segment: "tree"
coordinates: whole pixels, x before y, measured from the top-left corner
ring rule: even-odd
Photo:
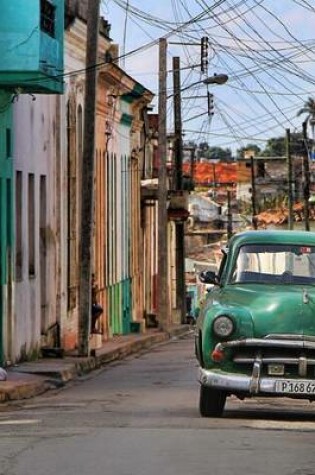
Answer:
[[[285,156],[286,152],[285,138],[284,136],[282,137],[270,138],[267,142],[266,146],[262,153],[262,156],[269,157],[281,157]]]
[[[209,147],[207,158],[211,160],[219,160],[223,162],[227,162],[232,161],[232,153],[230,149],[224,149],[220,147]]]
[[[303,107],[297,112],[297,116],[303,115],[305,114],[307,115],[306,120],[309,125],[310,125],[312,133],[312,137],[314,141],[315,137],[315,101],[312,97],[308,97],[307,101],[305,102]]]
[[[282,137],[272,138],[268,140],[266,146],[261,155],[267,157],[284,157],[286,154],[286,137],[284,136]],[[299,155],[303,154],[304,148],[302,138],[302,133],[292,133],[290,138],[291,144],[290,148],[293,155]]]

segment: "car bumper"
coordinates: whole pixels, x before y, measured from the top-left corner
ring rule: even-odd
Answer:
[[[253,371],[253,375],[249,375],[219,372],[200,368],[199,371],[199,381],[202,385],[217,389],[224,390],[233,394],[241,393],[245,393],[250,395],[265,394],[277,396],[289,396],[288,394],[284,394],[276,390],[276,385],[280,378],[268,377],[261,377]],[[305,384],[314,384],[314,380],[304,380]],[[312,400],[315,396],[314,393],[311,398]],[[307,394],[302,396],[308,398]],[[299,394],[295,395],[299,397]]]

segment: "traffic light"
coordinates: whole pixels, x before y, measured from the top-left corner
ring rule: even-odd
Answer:
[[[207,37],[202,37],[201,40],[201,71],[203,72],[207,72],[208,66],[208,56],[209,38]]]
[[[213,116],[214,114],[214,98],[213,94],[209,93],[209,91],[207,92],[208,100],[208,116]]]

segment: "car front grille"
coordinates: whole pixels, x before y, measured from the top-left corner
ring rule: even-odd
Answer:
[[[254,348],[250,351],[238,351],[233,356],[233,361],[239,365],[250,368],[257,359],[260,359],[262,367],[262,374],[268,375],[268,365],[284,365],[284,375],[291,376],[315,377],[315,351],[310,352],[292,351],[282,351],[280,353],[278,348],[271,348],[267,351],[265,350],[257,352]]]
[[[284,377],[292,377],[315,378],[315,338],[311,337],[304,338],[299,335],[295,337],[290,335],[289,337],[282,335],[271,335],[262,339],[250,339],[236,340],[219,344],[225,349],[229,349],[232,360],[242,372],[251,372],[255,362],[259,362],[260,366],[261,375],[270,375],[270,366],[281,365],[284,367]]]

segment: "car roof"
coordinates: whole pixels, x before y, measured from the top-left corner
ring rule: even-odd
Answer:
[[[254,243],[257,244],[262,243],[266,244],[269,243],[273,244],[277,243],[282,244],[297,244],[304,245],[315,246],[315,232],[300,231],[290,230],[259,230],[257,231],[247,231],[234,235],[231,239],[229,243],[229,247],[234,246],[238,246],[250,243]]]

